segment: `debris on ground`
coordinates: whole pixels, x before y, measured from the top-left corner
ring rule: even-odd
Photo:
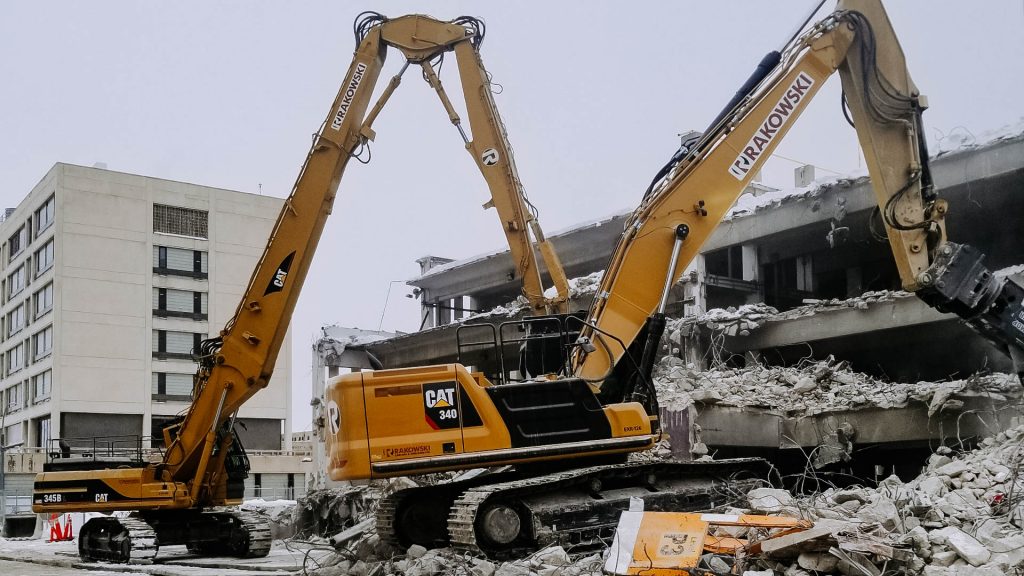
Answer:
[[[812,528],[761,542],[759,551],[748,556],[744,574],[774,576],[918,574],[944,576],[1011,574],[1024,563],[1024,424],[982,441],[976,450],[958,454],[942,446],[930,457],[923,474],[906,483],[892,475],[874,488],[848,486],[802,496],[768,486],[748,492],[748,509],[727,509],[726,514],[756,514],[804,519],[814,523]],[[418,545],[399,551],[386,548],[370,529],[328,561],[307,567],[309,574],[320,576],[356,575],[433,576],[577,576],[601,574],[609,552],[578,554],[560,547],[546,548],[526,557],[503,563],[477,558],[449,549],[428,550]],[[718,526],[708,533],[720,538],[745,538],[752,529],[734,526]],[[729,568],[731,561],[721,564],[705,556],[704,565]]]
[[[877,488],[844,488],[798,497],[780,490],[774,499],[757,489],[749,494],[750,511],[737,509],[737,513],[763,513],[799,516],[827,529],[825,534],[808,540],[811,531],[796,535],[789,544],[765,546],[760,568],[791,576],[815,574],[924,574],[930,576],[1010,574],[1024,566],[1024,439],[1024,426],[1019,426],[982,441],[978,449],[960,454],[941,446],[930,458],[925,472],[906,484],[894,475],[882,481]]]

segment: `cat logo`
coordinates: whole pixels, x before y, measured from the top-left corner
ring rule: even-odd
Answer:
[[[455,392],[454,388],[443,388],[436,390],[425,390],[425,399],[426,405],[430,408],[446,408],[454,406],[455,401],[454,396]]]
[[[458,384],[454,381],[423,384],[424,415],[426,423],[434,430],[457,428],[460,424],[458,391]]]
[[[275,271],[273,276],[267,286],[264,296],[281,291],[284,287],[295,253],[294,251],[283,259],[281,263]]]

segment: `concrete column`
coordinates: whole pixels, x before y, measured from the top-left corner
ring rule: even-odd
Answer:
[[[688,297],[693,299],[693,303],[689,305],[686,311],[687,316],[696,313],[707,311],[706,284],[705,286],[706,270],[705,258],[703,254],[698,254],[688,266],[685,273],[696,279],[690,283],[690,293]]]
[[[422,290],[419,295],[421,304],[420,323],[423,330],[432,328],[438,325],[437,321],[436,308],[431,306],[430,295],[427,290]]]
[[[754,282],[758,280],[759,263],[758,258],[757,246],[752,244],[741,245],[742,265],[742,280]]]
[[[796,288],[803,291],[812,292],[814,288],[813,281],[813,261],[811,256],[798,256],[795,261],[796,267]]]
[[[805,165],[799,167],[794,170],[794,175],[795,187],[803,187],[808,186],[815,180],[815,167],[812,165]]]

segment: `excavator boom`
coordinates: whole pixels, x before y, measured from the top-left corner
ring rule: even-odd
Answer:
[[[867,165],[902,285],[933,306],[956,313],[1021,363],[1022,330],[1021,288],[1017,281],[997,278],[982,267],[976,253],[947,242],[944,219],[949,206],[937,196],[930,175],[921,115],[927,104],[910,77],[902,50],[879,0],[842,0],[835,12],[821,20],[779,52],[768,53],[739,94],[700,138],[689,141],[660,172],[630,219],[614,251],[581,337],[587,348],[576,351],[573,374],[598,384],[615,384],[617,389],[632,390],[634,386],[622,380],[644,380],[650,365],[645,349],[656,347],[661,334],[655,317],[663,308],[668,289],[672,286],[829,76],[839,71],[845,96]],[[631,362],[619,362],[628,352]]]

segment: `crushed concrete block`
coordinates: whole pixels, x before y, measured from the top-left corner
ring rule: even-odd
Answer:
[[[477,560],[470,569],[471,576],[493,576],[496,570],[496,566],[493,563],[486,560]]]
[[[772,556],[787,557],[795,557],[806,549],[820,548],[820,542],[830,537],[834,529],[833,525],[817,525],[807,530],[775,538],[762,542],[761,547],[763,552]]]
[[[899,511],[896,505],[890,500],[886,498],[879,498],[877,502],[863,506],[858,510],[857,515],[860,519],[870,522],[875,522],[890,529],[894,528],[896,523],[899,519]]]
[[[838,559],[837,570],[846,576],[881,576],[881,571],[864,555],[859,553],[843,551],[837,548],[830,548],[828,552]]]
[[[934,500],[942,496],[946,490],[946,485],[940,477],[931,476],[922,480],[918,484],[917,489],[927,495],[933,500]]]
[[[955,460],[937,469],[936,468],[936,473],[953,478],[958,476],[965,472],[969,471],[968,465],[962,460]]]
[[[531,570],[529,567],[516,563],[506,562],[499,567],[494,574],[494,576],[531,576]]]
[[[704,554],[701,558],[701,564],[705,565],[716,573],[729,573],[732,567],[721,557],[713,554]]]
[[[347,560],[335,565],[322,567],[316,571],[316,576],[347,576],[350,564]]]
[[[571,564],[571,560],[565,550],[560,546],[554,546],[542,550],[534,554],[532,561],[535,565],[564,566]]]
[[[934,553],[931,558],[931,564],[938,566],[950,566],[958,557],[957,552],[950,550]]]
[[[765,512],[779,512],[783,506],[793,503],[793,497],[788,491],[779,489],[767,488],[757,488],[748,492],[747,497],[752,509]]]
[[[941,454],[932,454],[929,458],[927,466],[928,468],[933,470],[941,467],[953,461],[949,456]]]
[[[983,545],[974,538],[955,527],[948,527],[941,530],[944,534],[947,544],[951,548],[962,558],[973,566],[980,566],[988,562],[991,557],[991,552]]]
[[[420,545],[414,544],[407,549],[406,556],[410,558],[420,558],[424,556],[427,552],[426,548]]]
[[[842,504],[848,501],[855,501],[861,504],[868,503],[870,500],[867,489],[847,489],[835,493],[831,498],[838,504]]]
[[[444,573],[448,567],[444,559],[436,555],[430,556],[426,555],[409,563],[404,576],[433,576]]]
[[[814,378],[807,376],[799,378],[793,386],[793,391],[802,394],[810,392],[818,388],[818,382],[816,382]]]
[[[348,573],[349,576],[366,576],[369,572],[369,566],[363,560],[358,560],[349,568]]]
[[[806,552],[800,554],[797,559],[797,563],[802,569],[820,572],[829,572],[835,570],[838,565],[839,559],[828,554],[819,552],[811,553]]]

